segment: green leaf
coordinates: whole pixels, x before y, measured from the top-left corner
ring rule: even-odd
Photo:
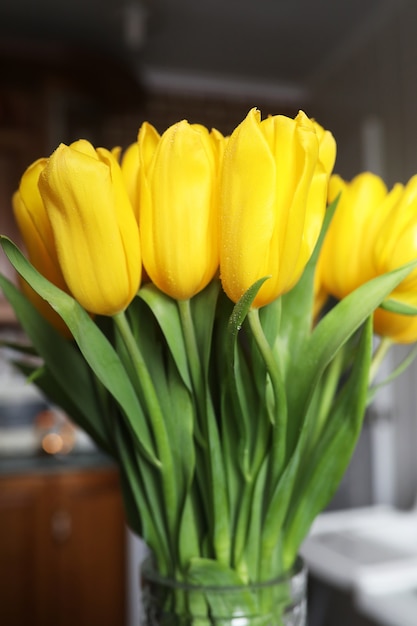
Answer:
[[[178,495],[176,516],[178,525],[186,523],[188,510],[184,514],[195,473],[196,455],[194,436],[194,409],[192,397],[188,389],[184,384],[172,359],[168,363],[168,368],[166,380],[162,386],[156,385],[159,396],[163,395],[165,404],[163,409],[166,429],[173,460],[173,465]],[[195,536],[200,529],[189,527],[182,541],[178,546],[178,556],[182,564],[189,558],[184,556],[184,551],[188,554],[190,543],[195,547]]]
[[[266,489],[265,489],[268,467],[268,460],[266,455],[254,481],[253,491],[251,499],[251,514],[249,520],[247,532],[247,538],[245,544],[245,552],[244,557],[247,568],[248,574],[253,576],[253,572],[259,573],[260,561],[260,538],[262,535],[263,515],[264,509],[263,505]]]
[[[160,482],[160,472],[144,458],[140,456],[135,448],[129,431],[124,423],[116,419],[114,423],[114,430],[115,446],[118,452],[124,501],[129,523],[133,530],[140,530],[140,535],[153,551],[158,561],[158,565],[162,574],[168,574],[167,568],[171,558],[168,534],[166,528],[164,504]]]
[[[234,346],[238,333],[241,329],[244,321],[258,292],[263,284],[268,279],[267,275],[255,282],[243,295],[235,305],[229,320],[228,334],[229,338],[229,355],[231,359],[231,363],[233,362]]]
[[[284,552],[286,566],[290,566],[298,553],[300,545],[316,516],[328,503],[335,492],[348,466],[360,432],[366,405],[369,371],[372,353],[372,322],[370,317],[364,327],[353,367],[348,379],[330,411],[329,419],[310,455],[306,459],[302,453],[301,476],[299,474],[292,498],[289,514],[285,524]]]
[[[1,235],[0,241],[5,253],[16,270],[42,298],[44,298],[63,319],[72,333],[85,359],[98,378],[118,402],[128,420],[129,426],[138,446],[151,462],[159,467],[160,463],[156,456],[153,443],[143,411],[130,381],[117,354],[107,339],[101,332],[85,310],[70,296],[51,283],[34,268],[11,240]],[[30,338],[35,342],[35,337],[29,333]],[[15,312],[19,316],[19,309]],[[59,367],[63,367],[62,362]]]
[[[189,373],[187,357],[182,334],[182,330],[180,317],[177,306],[176,301],[159,290],[153,284],[146,284],[138,291],[138,296],[149,306],[160,326],[178,369],[181,376],[188,389],[192,389]]]
[[[179,525],[178,538],[178,546],[179,564],[183,572],[186,569],[191,558],[200,554],[200,550],[201,532],[205,525],[200,518],[200,511],[198,505],[192,500],[196,493],[195,491],[189,490],[185,500]]]
[[[226,392],[230,393],[236,419],[240,419],[239,430],[243,436],[248,435],[248,416],[249,414],[246,399],[246,388],[247,378],[245,375],[247,371],[244,365],[244,359],[238,344],[238,335],[249,312],[252,304],[258,292],[262,285],[268,277],[265,277],[260,279],[249,288],[234,307],[228,321],[226,329],[226,337],[222,339],[225,345],[225,352],[227,368],[226,373]],[[246,443],[244,445],[246,449]]]
[[[234,570],[212,559],[200,558],[195,558],[190,560],[190,566],[187,573],[187,581],[196,586],[195,594],[201,593],[201,598],[200,602],[205,599],[209,608],[209,614],[213,623],[222,623],[222,618],[230,620],[230,616],[235,615],[237,610],[245,615],[258,615],[256,604],[250,592],[243,584],[243,582]],[[230,591],[234,587],[238,587],[237,591]],[[225,593],[224,589],[230,589],[229,593]]]
[[[417,356],[417,344],[406,356],[399,364],[384,380],[379,383],[372,386],[368,391],[368,405],[371,403],[377,392],[381,388],[392,382],[408,368]]]
[[[0,286],[6,299],[10,302],[23,329],[32,342],[37,354],[47,363],[47,371],[41,379],[35,380],[36,384],[46,392],[52,400],[60,388],[62,407],[70,416],[85,415],[81,425],[95,440],[99,446],[104,447],[107,451],[111,450],[111,445],[103,423],[94,388],[91,382],[91,373],[85,361],[74,344],[60,335],[43,317],[21,291],[4,276],[0,275]],[[20,346],[16,344],[14,349],[18,350]],[[24,347],[25,356],[28,350]],[[55,384],[57,389],[52,389]]]
[[[387,311],[398,314],[412,316],[417,315],[417,307],[411,305],[397,300],[392,298],[386,300],[381,303],[381,308]]]
[[[260,561],[260,569],[263,580],[267,580],[276,575],[276,564],[270,561],[282,539],[282,529],[284,522],[291,500],[293,487],[297,474],[299,461],[301,453],[301,446],[297,446],[290,460],[285,467],[279,479],[265,504],[266,508],[262,530],[261,540]],[[282,557],[279,565],[282,571],[286,570],[282,562]]]
[[[231,587],[244,585],[244,581],[239,576],[236,571],[225,565],[213,559],[201,558],[192,558],[187,574],[187,579],[190,583],[198,585],[206,585],[214,588]]]
[[[291,379],[300,383],[287,385],[288,391],[288,409],[293,423],[292,438],[290,449],[294,447],[296,438],[298,439],[302,418],[306,414],[309,402],[315,387],[326,367],[341,347],[366,320],[386,297],[410,272],[416,266],[417,262],[412,262],[398,269],[374,279],[362,285],[342,300],[323,317],[305,342],[303,349],[303,359],[295,358],[290,371]]]
[[[338,204],[337,198],[327,209],[321,232],[313,253],[307,264],[299,281],[292,289],[281,297],[282,307],[279,331],[276,335],[277,347],[277,358],[285,372],[288,359],[294,358],[294,354],[301,358],[304,351],[304,343],[310,334],[313,322],[314,284],[314,277],[319,253],[326,233]]]
[[[230,534],[230,515],[228,503],[227,490],[225,478],[225,467],[221,452],[222,451],[218,425],[216,416],[211,405],[207,402],[206,420],[207,430],[207,449],[209,458],[207,459],[210,465],[210,489],[211,497],[210,502],[213,512],[211,523],[213,535],[213,543],[217,559],[221,562],[225,563],[229,562],[230,556],[231,539]]]
[[[213,333],[213,328],[216,312],[216,307],[218,300],[220,289],[220,282],[213,279],[205,289],[194,296],[190,301],[191,313],[193,320],[196,340],[203,368],[204,377],[207,383],[209,369],[209,364]]]
[[[236,443],[239,450],[239,464],[244,474],[248,476],[253,471],[251,455],[251,450],[255,445],[256,439],[253,435],[253,416],[258,409],[259,397],[254,393],[253,384],[261,374],[258,367],[255,372],[251,369],[255,366],[252,361],[250,366],[246,361],[245,350],[248,346],[242,347],[239,343],[238,338],[244,322],[249,313],[253,301],[267,277],[263,277],[249,288],[233,308],[227,324],[227,329],[225,350],[226,364],[227,368],[225,378],[218,383],[223,387],[223,394],[227,394],[230,399],[230,407],[233,414],[224,416],[225,420],[234,418],[239,436]],[[251,354],[264,369],[264,384],[266,384],[266,368],[258,351],[257,345],[254,341],[252,345]],[[230,429],[225,428],[223,432],[228,433]]]

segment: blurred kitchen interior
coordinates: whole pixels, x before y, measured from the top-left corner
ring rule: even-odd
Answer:
[[[229,0],[74,0],[64,4],[51,0],[3,0],[0,5],[0,231],[16,237],[9,201],[24,168],[36,158],[49,155],[58,144],[85,137],[96,145],[125,146],[134,141],[141,121],[148,120],[161,132],[170,124],[184,118],[229,133],[254,105],[265,115],[282,113],[294,116],[300,108],[333,132],[339,145],[335,171],[348,179],[366,168],[383,176],[388,185],[407,181],[417,170],[417,3],[413,0]],[[356,454],[331,509],[386,504],[406,510],[413,506],[417,491],[417,464],[416,367],[412,367],[384,393],[369,412]],[[5,353],[0,367],[0,472],[0,481],[13,478],[15,466],[31,477],[33,465],[42,455],[41,475],[48,452],[27,436],[62,427],[60,420],[27,384],[4,363]],[[127,573],[122,592],[127,594],[126,626],[137,624],[137,559],[142,548],[129,536],[126,551],[117,557]],[[66,454],[60,449],[57,463],[89,479],[97,452],[77,431]],[[313,626],[342,626],[342,616],[333,612],[342,610],[348,623],[357,625],[377,623],[355,612],[348,594],[326,595],[326,608]],[[1,333],[13,337],[20,332],[6,303],[0,302]],[[4,482],[0,482],[0,540],[4,542],[2,519],[15,529],[9,497],[1,499]],[[71,534],[71,516],[65,512],[54,521],[59,542]],[[4,443],[18,424],[27,444]],[[111,470],[100,456],[98,464],[105,473]],[[110,496],[111,507],[118,507],[117,496]],[[0,265],[3,271],[9,266],[1,256]],[[404,355],[400,348],[394,354],[394,360]]]

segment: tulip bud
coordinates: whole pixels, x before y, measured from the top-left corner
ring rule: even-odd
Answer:
[[[318,276],[316,283],[322,285],[327,292],[340,300],[359,286],[375,277],[393,270],[417,258],[417,175],[410,179],[406,186],[395,184],[389,193],[381,178],[368,172],[364,172],[355,177],[351,182],[347,183],[338,176],[331,177],[329,188],[329,201],[340,193],[340,200],[324,241],[317,268]],[[374,313],[374,330],[379,335],[388,337],[399,343],[408,343],[417,340],[417,317],[393,313],[379,308]],[[406,305],[417,306],[417,270],[413,270],[389,296]]]
[[[320,255],[317,271],[324,289],[330,294],[339,299],[344,297],[359,286],[377,275],[374,264],[373,253],[376,234],[385,216],[389,212],[401,193],[401,186],[397,186],[389,194],[383,179],[371,173],[365,172],[355,177],[349,184],[336,175],[331,177],[329,187],[329,201],[333,200],[340,194],[339,202],[325,237]]]
[[[250,286],[263,277],[269,277],[256,296],[253,305],[259,307],[267,304],[293,287],[300,277],[316,243],[325,213],[328,180],[333,163],[329,150],[322,141],[334,142],[330,134],[321,133],[318,137],[315,124],[301,111],[294,120],[278,114],[261,121],[259,111],[253,109],[231,135],[225,150],[222,182],[220,271],[223,288],[231,300],[236,302]],[[320,159],[321,148],[325,157],[322,163]]]
[[[417,175],[411,178],[404,188],[398,185],[401,190],[398,200],[386,216],[375,240],[374,253],[374,260],[376,272],[380,274],[390,271],[407,263],[417,259]],[[397,343],[410,343],[417,340],[417,316],[401,315],[379,309],[374,313],[374,329],[378,334],[389,337]],[[392,293],[390,297],[405,304],[417,307],[417,270],[413,270]]]
[[[140,283],[141,263],[139,236],[137,225],[118,162],[110,152],[102,148],[95,150],[89,142],[81,140],[68,146],[61,144],[48,160],[39,177],[39,189],[51,225],[60,267],[66,283],[74,298],[88,311],[93,314],[112,315],[126,308],[137,292]]]
[[[149,277],[159,289],[175,299],[186,300],[202,290],[214,276],[218,267],[218,206],[219,136],[213,137],[205,127],[182,121],[168,128],[160,137],[151,124],[143,124],[138,135],[140,162],[140,214],[139,219],[144,267]]]
[[[417,255],[417,174],[409,180],[405,187],[401,185],[396,185],[397,192],[395,203],[383,217],[384,218],[375,238],[374,252],[375,264],[378,273],[384,273],[416,259]],[[413,270],[396,289],[399,291],[413,293],[417,288],[417,270]]]
[[[403,315],[394,313],[378,308],[374,313],[374,330],[377,335],[388,337],[396,343],[406,344],[415,342],[417,339],[417,316]],[[402,299],[403,304],[410,304],[417,307],[415,300],[408,303],[406,299]],[[397,296],[397,300],[401,300]]]
[[[45,166],[47,159],[41,158],[28,167],[21,178],[18,190],[13,194],[12,201],[14,215],[25,247],[30,261],[37,270],[52,283],[64,291],[69,292],[58,262],[53,235],[52,231],[38,187],[38,181],[40,173]],[[20,279],[20,285],[23,292],[45,318],[63,335],[70,336],[68,328],[61,318],[44,299],[39,296],[24,280]]]
[[[38,271],[54,284],[67,292],[67,287],[58,262],[53,233],[38,186],[39,177],[47,162],[46,158],[41,158],[28,167],[21,178],[18,190],[14,194],[12,199],[14,215],[31,262]]]

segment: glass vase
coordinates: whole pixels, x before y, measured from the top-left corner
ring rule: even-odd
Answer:
[[[263,583],[232,587],[190,585],[162,577],[153,569],[151,560],[147,559],[142,565],[141,574],[142,603],[141,626],[302,626],[306,626],[307,612],[307,574],[303,561],[298,559],[293,569],[288,575]]]

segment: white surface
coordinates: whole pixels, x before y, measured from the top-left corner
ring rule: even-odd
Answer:
[[[41,435],[33,428],[0,428],[0,456],[32,455],[38,453],[41,447]]]
[[[365,592],[361,589],[356,596],[356,604],[361,613],[371,618],[383,626],[416,626],[417,622],[417,587],[409,589],[392,594],[373,594]]]
[[[387,506],[379,506],[360,509],[324,513],[318,517],[309,535],[303,545],[301,552],[311,573],[327,583],[351,591],[358,610],[383,626],[417,626],[417,510],[403,511]]]
[[[405,567],[415,567],[417,572],[417,511],[405,512],[386,506],[379,506],[326,513],[319,516],[314,524],[311,532],[304,543],[301,551],[311,572],[330,584],[344,588],[352,588],[358,585],[360,580],[375,581],[376,587],[384,572],[392,572]]]
[[[127,612],[128,613],[127,626],[138,626],[140,623],[140,606],[141,602],[140,583],[140,566],[147,553],[147,548],[144,542],[127,528],[127,551],[128,555],[127,564],[128,570],[127,574],[128,582],[128,596],[127,601],[128,605]]]

